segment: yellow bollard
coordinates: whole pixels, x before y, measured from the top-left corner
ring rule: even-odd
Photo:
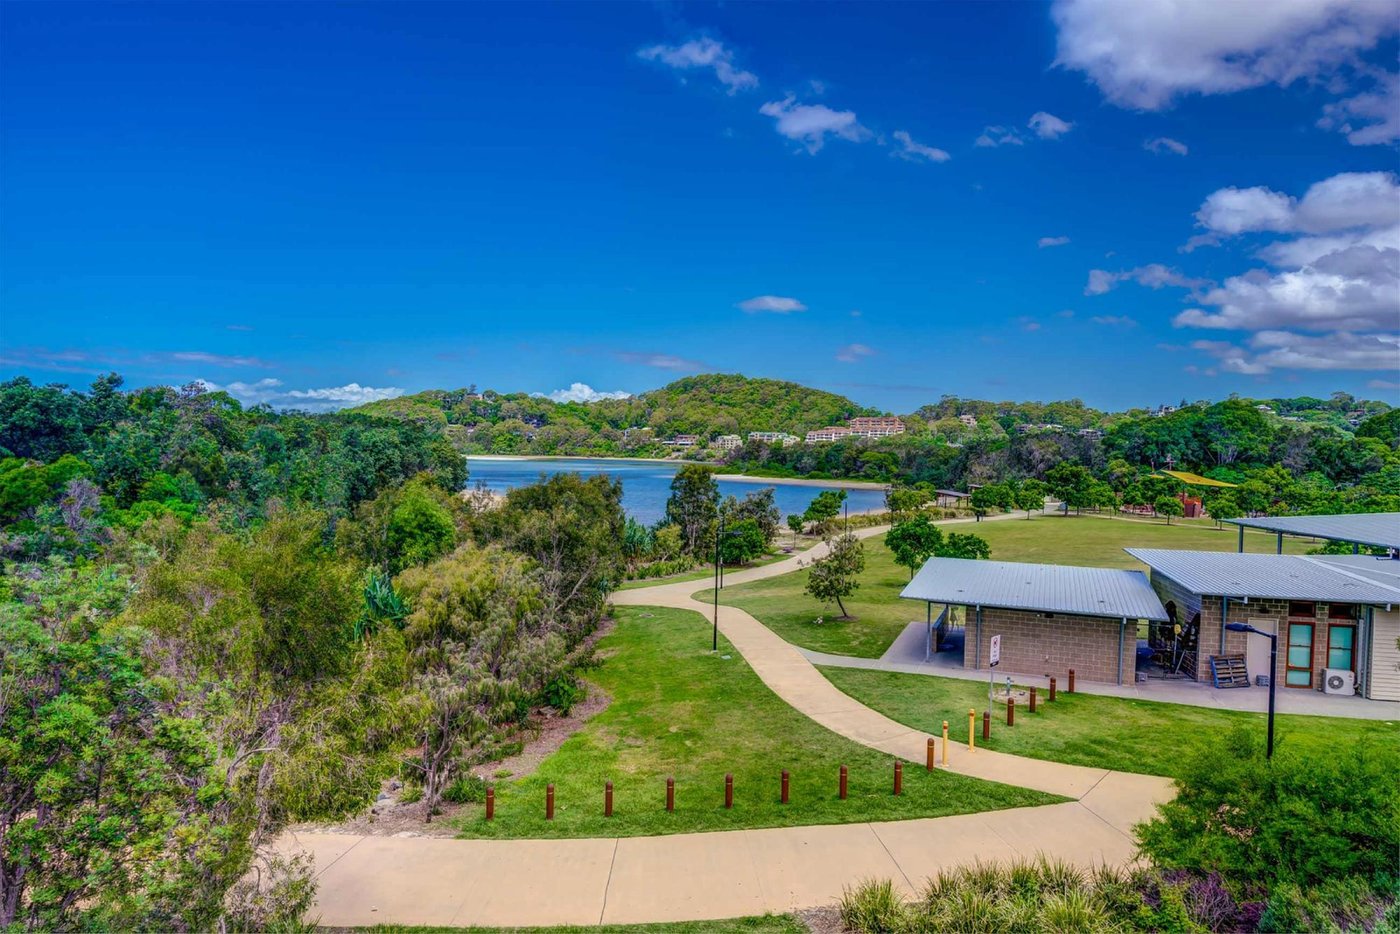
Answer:
[[[942,735],[943,739],[942,750],[942,766],[948,767],[948,741],[949,725],[947,720],[944,720],[942,726]]]
[[[969,750],[975,749],[975,719],[976,713],[975,709],[969,708],[969,723],[968,744]]]

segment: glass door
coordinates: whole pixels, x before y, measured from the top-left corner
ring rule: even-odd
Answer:
[[[1291,622],[1288,627],[1288,642],[1286,660],[1285,686],[1307,688],[1312,687],[1312,655],[1314,624]]]

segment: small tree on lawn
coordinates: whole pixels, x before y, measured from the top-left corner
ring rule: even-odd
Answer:
[[[1030,519],[1033,511],[1043,509],[1047,488],[1043,482],[1033,479],[1026,479],[1014,490],[1014,503],[1017,508],[1026,511],[1026,518]]]
[[[793,535],[793,547],[796,548],[799,536],[803,531],[805,526],[805,522],[802,516],[798,514],[789,514],[786,520],[787,524]]]
[[[989,543],[977,535],[969,533],[950,533],[943,544],[937,552],[938,556],[969,559],[988,559],[992,556]]]
[[[723,563],[731,565],[744,564],[762,555],[767,545],[763,530],[756,519],[744,518],[726,527],[720,550]]]
[[[885,501],[886,507],[896,520],[918,512],[929,500],[929,496],[921,490],[910,488],[893,489],[886,494]]]
[[[1172,516],[1179,517],[1183,516],[1185,511],[1183,505],[1176,497],[1159,497],[1153,504],[1154,512],[1165,517],[1168,525],[1170,525]]]
[[[909,569],[911,579],[916,571],[931,557],[938,553],[944,542],[942,532],[925,516],[919,516],[893,525],[885,537],[885,543],[894,556],[896,563]]]
[[[840,610],[842,619],[851,619],[843,603],[843,598],[851,596],[860,587],[859,576],[863,570],[865,561],[862,542],[852,534],[848,533],[833,540],[827,555],[814,561],[811,567],[805,591],[815,599],[824,603],[835,602]]]
[[[1208,510],[1211,516],[1216,522],[1218,528],[1224,520],[1238,518],[1243,514],[1233,493],[1226,491],[1217,495],[1208,501]]]
[[[805,521],[815,524],[818,530],[824,537],[830,535],[832,522],[839,514],[847,495],[844,490],[829,490],[819,493],[809,505],[806,510],[803,517]]]

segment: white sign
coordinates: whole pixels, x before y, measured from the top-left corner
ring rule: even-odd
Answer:
[[[990,649],[990,667],[995,667],[999,664],[1001,651],[1001,634],[991,636]]]

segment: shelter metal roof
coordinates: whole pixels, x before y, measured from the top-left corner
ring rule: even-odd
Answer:
[[[1359,543],[1365,545],[1400,549],[1400,513],[1360,513],[1354,514],[1270,517],[1229,519],[1224,521],[1239,525],[1292,535],[1309,536],[1328,540]]]
[[[1167,620],[1166,612],[1142,571],[936,557],[929,559],[900,594],[903,598],[953,604],[1084,615],[1113,618]]]
[[[1306,556],[1127,548],[1127,553],[1195,593],[1236,598],[1261,598],[1388,605],[1400,602],[1400,562],[1366,556]]]
[[[1221,488],[1236,488],[1237,484],[1212,479],[1193,473],[1184,471],[1162,470],[1161,474],[1180,480],[1188,485]]]

